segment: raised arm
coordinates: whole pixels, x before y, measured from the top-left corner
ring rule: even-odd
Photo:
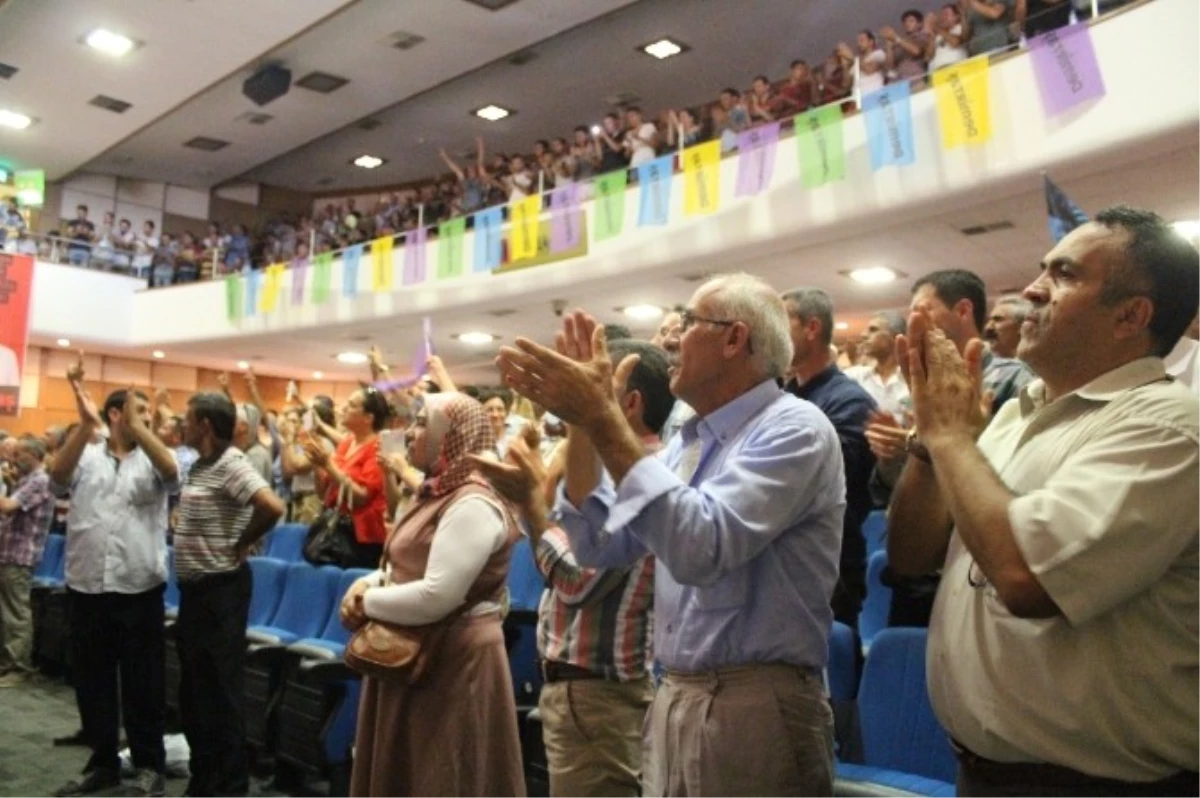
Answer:
[[[80,421],[76,428],[67,438],[63,445],[54,456],[49,475],[53,484],[62,488],[69,487],[82,454],[97,432],[103,425],[99,411],[83,384],[84,373],[83,364],[83,354],[80,350],[76,363],[69,367],[66,375],[74,393]]]
[[[131,385],[126,392],[126,399],[123,411],[123,422],[137,444],[148,457],[155,470],[164,482],[173,484],[179,480],[178,464],[172,450],[165,445],[148,425],[142,415],[145,405]]]
[[[462,169],[447,152],[444,148],[439,148],[439,155],[448,168],[453,172],[459,181],[464,180],[464,173]]]

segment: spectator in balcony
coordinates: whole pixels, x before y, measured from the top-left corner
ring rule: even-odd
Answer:
[[[69,239],[67,251],[68,261],[71,265],[87,266],[91,252],[91,245],[95,238],[95,226],[88,218],[88,206],[82,204],[77,206],[77,216],[67,224],[67,232]]]
[[[850,94],[853,82],[853,65],[854,57],[848,46],[844,43],[826,58],[818,77],[818,89],[820,104],[824,105],[846,97]]]
[[[966,38],[960,7],[954,3],[946,3],[937,14],[930,14],[925,18],[933,38],[928,46],[928,69],[932,71],[965,60],[969,55],[966,45]]]
[[[1016,358],[1018,345],[1021,339],[1021,324],[1033,308],[1021,295],[1011,295],[997,298],[983,330],[983,339],[988,342],[991,352],[1002,358]]]
[[[747,102],[747,108],[752,123],[759,123],[773,121],[778,110],[778,98],[768,78],[763,75],[757,75],[752,82],[752,89]]]
[[[177,284],[196,282],[200,275],[200,247],[192,233],[184,231],[180,238],[176,259],[175,280]]]
[[[885,26],[881,31],[887,57],[887,66],[889,78],[897,80],[920,80],[927,71],[927,53],[932,37],[926,29],[923,14],[916,10],[907,10],[902,16],[903,33],[898,33],[892,26]]]
[[[122,218],[118,223],[117,227],[112,236],[113,255],[112,260],[112,267],[114,271],[123,272],[129,271],[136,245],[137,237],[128,218]]]
[[[859,82],[856,88],[860,96],[884,88],[887,63],[887,55],[878,45],[876,37],[870,30],[861,30],[858,35],[856,41],[859,64],[858,74]],[[848,46],[839,45],[839,50],[849,50]]]
[[[225,243],[225,252],[224,263],[227,272],[238,272],[250,265],[250,255],[251,241],[244,226],[239,224],[234,224]]]
[[[26,228],[24,219],[20,213],[15,200],[4,204],[0,209],[0,245],[15,241],[19,238],[19,234]]]
[[[574,160],[575,170],[575,178],[581,181],[586,180],[596,174],[600,159],[600,154],[597,141],[592,138],[590,131],[583,125],[574,128],[571,149],[571,155]]]
[[[811,71],[806,61],[802,60],[796,60],[791,63],[789,77],[779,91],[780,105],[780,112],[793,114],[805,112],[817,102],[816,88]]]
[[[751,116],[740,91],[733,88],[726,88],[719,94],[719,101],[721,108],[725,111],[728,118],[728,129],[734,133],[738,133],[747,129],[751,126]]]
[[[153,264],[154,256],[160,245],[160,240],[156,233],[155,223],[151,220],[145,220],[143,230],[136,240],[132,262],[134,276],[143,279],[148,277]]]
[[[116,227],[115,214],[111,211],[105,211],[102,223],[97,231],[90,261],[90,266],[107,270],[111,269],[113,258],[113,240]]]
[[[210,222],[207,228],[207,232],[202,242],[204,252],[211,258],[213,253],[222,250],[226,245],[227,237],[222,232],[219,224],[215,222]]]
[[[626,129],[624,140],[624,147],[630,168],[654,160],[658,143],[658,131],[652,122],[645,121],[640,107],[632,106],[625,111]]]
[[[1031,38],[1064,27],[1070,23],[1071,3],[1067,0],[1017,0],[1015,12],[1018,20],[1023,23],[1022,27],[1025,35]]]
[[[160,287],[172,285],[175,280],[176,262],[178,246],[170,234],[164,232],[160,239],[159,245],[152,255],[151,276],[151,287]]]
[[[29,255],[33,257],[39,257],[39,242],[29,233],[28,229],[21,229],[18,234],[16,248],[17,254]]]
[[[557,137],[551,141],[550,152],[552,159],[552,166],[553,186],[558,187],[574,182],[576,178],[576,163],[565,138]]]
[[[678,111],[669,110],[666,129],[666,139],[668,147],[673,149],[677,146],[690,147],[700,142],[703,138],[703,131],[694,114],[690,109],[685,108]]]
[[[513,155],[510,161],[508,173],[499,178],[499,182],[503,187],[506,195],[507,201],[511,202],[523,199],[536,191],[536,183],[533,173],[527,166],[524,157],[520,155]]]
[[[610,112],[604,115],[600,128],[595,133],[596,145],[599,151],[600,158],[597,171],[601,174],[626,168],[627,163],[626,157],[622,141],[625,135],[618,115]]]
[[[1015,23],[1014,0],[965,0],[969,37],[967,43],[969,55],[974,56],[1005,48],[1009,43],[1010,27]]]
[[[441,157],[458,181],[461,194],[460,207],[463,214],[471,214],[485,207],[487,196],[487,183],[481,176],[485,171],[483,142],[481,137],[476,137],[476,164],[469,164],[464,167],[455,162],[444,149],[438,151]],[[397,213],[401,209],[397,205]]]

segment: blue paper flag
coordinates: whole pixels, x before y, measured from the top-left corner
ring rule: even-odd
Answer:
[[[673,172],[674,154],[669,154],[635,167],[640,188],[639,213],[638,226],[667,225]]]
[[[862,101],[873,171],[891,165],[907,165],[915,162],[915,154],[911,108],[911,89],[908,81],[901,81],[865,95]]]
[[[356,296],[358,290],[358,270],[364,247],[361,243],[346,248],[342,253],[343,265],[343,296],[348,298]]]
[[[252,316],[256,314],[258,310],[259,294],[263,276],[263,270],[250,269],[245,276],[245,292],[244,311],[246,316]]]
[[[503,257],[503,205],[482,210],[474,215],[474,246],[473,273],[481,273],[494,271],[501,265]]]

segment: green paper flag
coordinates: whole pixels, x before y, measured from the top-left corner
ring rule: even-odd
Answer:
[[[623,228],[625,212],[625,194],[627,183],[627,171],[622,169],[598,176],[595,181],[596,199],[594,207],[594,240],[599,241],[619,235]]]
[[[227,317],[232,321],[242,316],[242,277],[236,274],[227,276],[225,280]]]
[[[333,252],[324,252],[316,255],[313,261],[313,267],[312,300],[314,304],[323,304],[329,297]]]
[[[845,161],[842,126],[842,110],[839,104],[833,103],[799,115],[794,120],[803,187],[812,188],[845,179]]]
[[[463,241],[466,220],[464,216],[446,221],[438,226],[438,256],[437,279],[449,279],[462,276],[464,266],[463,257]]]

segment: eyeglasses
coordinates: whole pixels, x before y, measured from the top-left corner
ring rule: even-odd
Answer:
[[[676,328],[679,335],[681,336],[697,323],[703,323],[723,327],[730,327],[738,323],[737,321],[713,319],[698,316],[692,311],[686,309],[680,312],[680,321]],[[747,339],[747,351],[753,355],[753,348],[752,341],[748,334]]]

